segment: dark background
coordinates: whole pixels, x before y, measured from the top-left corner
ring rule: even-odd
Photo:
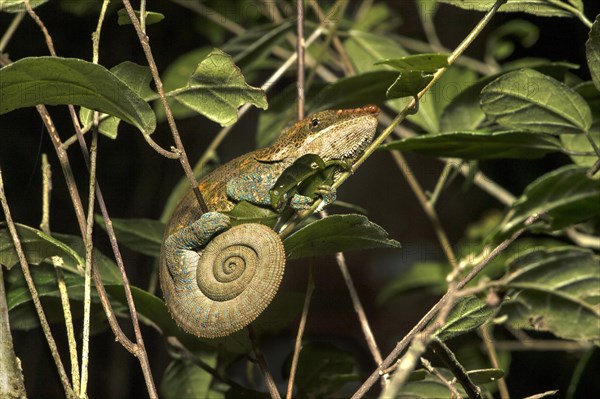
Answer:
[[[421,292],[380,307],[374,298],[385,283],[415,261],[444,259],[431,226],[397,168],[386,153],[377,153],[340,190],[339,198],[369,209],[369,218],[382,226],[404,246],[401,251],[375,251],[347,254],[348,263],[384,357],[436,299]],[[78,229],[58,161],[41,121],[34,109],[22,109],[0,116],[0,158],[7,194],[15,221],[37,227],[41,217],[41,153],[48,153],[53,171],[51,229],[56,232],[78,234]],[[152,151],[134,128],[123,123],[116,141],[101,136],[99,142],[98,176],[111,216],[117,218],[158,218],[171,190],[183,174],[178,162],[164,159]],[[307,338],[335,343],[359,356],[363,372],[370,372],[373,367],[348,295],[333,258],[322,258],[317,260],[316,287],[307,327]],[[91,357],[90,398],[144,398],[145,389],[138,362],[115,342],[111,332],[107,330],[92,338]],[[205,20],[174,4],[164,1],[149,3],[148,8],[165,14],[166,20],[147,28],[159,70],[163,71],[178,56],[190,50],[211,44],[201,32]],[[500,14],[491,23],[496,27],[504,20],[517,17],[532,21],[540,27],[540,39],[533,48],[517,48],[513,58],[529,56],[569,61],[583,66],[576,74],[588,79],[584,45],[588,32],[578,20]],[[525,396],[551,389],[560,389],[563,394],[579,357],[577,353],[525,353],[514,353],[508,381],[513,397]],[[36,9],[52,35],[59,56],[91,59],[91,35],[97,24],[97,13],[74,15],[63,10],[82,3],[74,1],[53,1]],[[22,362],[27,390],[31,398],[51,398],[64,396],[44,338],[40,330],[15,331],[15,349]],[[443,224],[454,244],[463,235],[465,228],[490,209],[503,209],[502,205],[475,187],[463,193],[460,177],[443,195],[437,209]],[[109,68],[126,60],[147,64],[132,26],[117,26],[115,11],[117,4],[108,15],[102,33],[100,63]],[[568,160],[559,155],[534,161],[482,162],[482,170],[516,195],[534,178]],[[452,48],[462,40],[481,15],[442,5],[436,19],[436,27],[445,47]],[[192,165],[220,127],[200,116],[177,121]],[[48,54],[43,38],[34,23],[26,17],[6,51],[12,60]],[[224,162],[253,148],[257,110],[253,110],[239,122],[219,149],[219,155]],[[169,360],[163,337],[144,325],[144,336],[157,385]],[[283,334],[265,343],[264,349],[277,376],[283,359],[293,348],[296,324]],[[153,260],[122,248],[130,280],[135,285],[147,287]],[[423,187],[432,190],[441,170],[441,164],[429,158],[406,154]],[[399,34],[423,39],[413,0],[387,2],[400,13],[404,21]],[[306,260],[288,265],[282,290],[302,292],[306,285]],[[68,153],[85,204],[87,172],[76,144]],[[49,107],[63,140],[74,134],[65,107]],[[590,398],[600,394],[600,384],[591,376],[597,367],[584,375],[579,398]],[[153,138],[167,148],[172,144],[168,127],[163,123],[158,126]],[[63,354],[67,353],[64,328],[55,324],[53,331]],[[591,20],[600,10],[600,1],[585,1],[587,17]],[[475,58],[482,55],[484,39],[479,37],[467,53]],[[96,229],[96,245],[106,253],[110,251],[102,231]],[[13,15],[0,14],[0,32],[4,32]],[[268,94],[270,98],[294,79],[291,75]],[[266,75],[249,82],[259,87]],[[132,336],[128,321],[121,325]]]

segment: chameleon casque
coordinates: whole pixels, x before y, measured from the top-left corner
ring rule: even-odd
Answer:
[[[376,130],[379,110],[375,105],[360,108],[322,111],[301,120],[283,132],[272,146],[245,154],[212,171],[200,181],[199,188],[210,211],[203,214],[191,189],[177,206],[167,225],[161,250],[160,281],[167,306],[176,323],[187,332],[200,337],[213,338],[228,335],[247,326],[265,309],[275,295],[281,281],[285,265],[285,252],[280,236],[267,225],[256,223],[246,223],[230,227],[232,220],[227,214],[242,200],[263,207],[271,207],[272,188],[285,170],[305,154],[315,154],[325,162],[342,162],[351,167],[372,141]],[[285,198],[287,209],[301,210],[310,208],[314,201],[313,197],[294,193]],[[322,204],[327,205],[335,200],[335,190],[330,186],[320,186],[315,194],[323,199]],[[333,176],[333,182],[341,175],[336,172]]]

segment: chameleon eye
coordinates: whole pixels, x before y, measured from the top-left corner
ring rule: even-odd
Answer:
[[[313,118],[310,123],[310,128],[313,130],[319,127],[320,122],[318,118]]]

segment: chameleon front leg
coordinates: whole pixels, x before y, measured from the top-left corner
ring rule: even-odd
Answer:
[[[178,287],[186,287],[191,286],[195,279],[195,274],[193,270],[199,261],[200,255],[196,252],[198,248],[204,247],[213,237],[230,227],[230,219],[228,216],[218,212],[207,212],[191,224],[176,231],[167,237],[164,243],[164,250],[168,268],[171,275],[176,282]]]

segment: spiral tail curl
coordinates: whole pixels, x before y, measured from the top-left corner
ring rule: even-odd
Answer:
[[[163,278],[163,290],[171,300],[167,302],[176,321],[184,330],[200,337],[211,338],[225,336],[242,329],[253,321],[264,311],[275,295],[281,282],[285,266],[285,253],[282,241],[274,231],[265,225],[251,223],[235,226],[213,238],[201,252],[197,264],[185,265],[191,273],[195,269],[197,286],[189,287],[177,287],[172,278]]]

